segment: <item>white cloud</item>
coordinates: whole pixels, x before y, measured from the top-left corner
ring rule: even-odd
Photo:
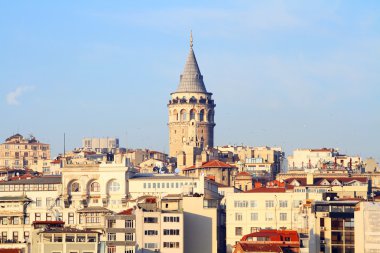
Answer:
[[[19,99],[22,94],[26,92],[34,90],[34,86],[19,86],[13,91],[9,92],[6,96],[6,101],[8,105],[18,105],[20,104]]]

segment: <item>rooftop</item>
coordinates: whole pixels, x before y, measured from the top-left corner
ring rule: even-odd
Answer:
[[[9,181],[2,181],[1,180],[0,185],[7,185],[26,184],[61,184],[62,180],[62,178],[59,174],[59,176],[46,176],[36,177],[29,179],[24,179]]]

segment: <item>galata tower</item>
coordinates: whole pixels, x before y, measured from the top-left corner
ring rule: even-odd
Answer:
[[[215,104],[211,93],[207,91],[193,49],[193,39],[191,33],[190,40],[190,51],[188,55],[182,75],[180,75],[180,80],[176,91],[171,94],[171,98],[168,104],[169,122],[169,153],[171,157],[177,157],[180,153],[185,155],[186,150],[196,150],[201,151],[208,147],[213,147],[214,141],[214,129],[215,125],[214,120],[214,113]],[[188,154],[193,156],[195,154]]]

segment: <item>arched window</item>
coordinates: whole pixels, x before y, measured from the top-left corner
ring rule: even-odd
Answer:
[[[187,119],[187,115],[186,110],[182,109],[180,113],[181,122],[182,121],[186,121]]]
[[[112,192],[116,192],[120,190],[120,184],[118,182],[114,181],[112,181],[109,185],[109,191]]]
[[[195,120],[195,111],[196,110],[192,109],[190,111],[190,120]]]
[[[80,192],[81,190],[80,186],[78,182],[73,182],[71,185],[71,192]]]
[[[175,121],[178,121],[178,113],[176,109],[175,111],[174,109],[173,114],[172,116]]]
[[[94,182],[92,183],[91,183],[90,187],[90,191],[93,192],[99,192],[100,190],[100,186],[98,182]]]
[[[200,119],[199,119],[201,122],[204,121],[204,111],[203,108],[200,112],[200,116],[199,114]]]

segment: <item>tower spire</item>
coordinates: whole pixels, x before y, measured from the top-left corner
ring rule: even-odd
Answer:
[[[190,48],[193,48],[193,40],[192,31],[191,29],[190,36]]]

